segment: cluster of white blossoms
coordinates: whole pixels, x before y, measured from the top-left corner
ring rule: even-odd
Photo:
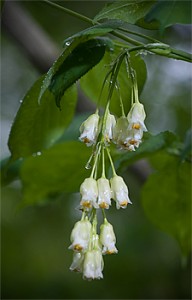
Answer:
[[[75,224],[71,234],[71,244],[69,248],[74,251],[73,257],[73,261],[70,267],[70,270],[83,273],[83,279],[99,279],[103,278],[102,270],[104,266],[103,255],[117,253],[118,251],[115,245],[116,239],[112,225],[108,222],[104,211],[111,206],[113,200],[115,201],[117,209],[126,208],[128,204],[131,204],[129,197],[128,189],[122,177],[116,174],[110,153],[109,148],[111,141],[117,144],[118,148],[133,151],[139,146],[142,140],[143,134],[146,129],[144,122],[145,118],[144,106],[140,103],[134,103],[127,117],[122,116],[116,120],[114,116],[108,110],[102,120],[99,116],[98,111],[90,116],[83,123],[80,128],[80,140],[84,142],[87,146],[93,146],[94,150],[94,162],[90,177],[84,180],[80,187],[80,192],[81,196],[80,207],[82,211],[82,219]],[[112,167],[113,175],[109,180],[105,175],[105,161],[104,154],[106,150]],[[97,213],[98,209],[102,209],[104,217],[103,223],[100,227],[100,234],[97,233]],[[102,174],[98,179],[98,166],[100,156],[102,156]]]
[[[103,255],[117,253],[118,251],[115,245],[116,239],[112,225],[108,221],[106,217],[106,212],[114,201],[117,209],[121,208],[125,209],[128,205],[132,203],[130,199],[127,186],[122,177],[117,175],[109,149],[112,142],[116,144],[118,148],[123,150],[134,151],[138,148],[142,141],[144,131],[147,131],[144,121],[146,116],[143,105],[138,101],[138,92],[136,87],[134,100],[127,117],[122,109],[122,116],[116,119],[109,111],[109,101],[106,107],[103,117],[99,117],[98,108],[95,113],[91,115],[84,121],[80,127],[80,135],[79,139],[87,145],[93,147],[93,151],[88,163],[93,160],[92,170],[90,176],[84,180],[80,187],[80,193],[81,197],[80,204],[80,208],[82,212],[82,219],[76,223],[71,234],[71,244],[69,249],[73,250],[73,261],[70,267],[70,270],[82,273],[84,279],[90,280],[103,278],[103,268],[104,266]],[[106,153],[111,166],[112,174],[110,178],[106,178],[105,171],[105,163],[106,159],[105,155]],[[103,223],[100,227],[100,231],[97,230],[97,215],[100,210],[103,214]]]
[[[132,106],[127,116],[122,116],[116,120],[114,115],[113,115],[108,111],[106,116],[105,125],[102,127],[100,123],[100,118],[98,112],[95,113],[89,116],[87,120],[83,122],[80,128],[80,132],[81,134],[79,139],[83,142],[88,146],[96,145],[99,134],[102,132],[103,138],[106,144],[111,142],[111,141],[117,145],[119,149],[123,149],[131,151],[135,151],[135,148],[138,148],[141,142],[142,142],[143,132],[147,131],[144,121],[146,116],[143,104],[136,102]]]

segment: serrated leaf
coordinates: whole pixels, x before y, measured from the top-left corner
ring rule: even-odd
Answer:
[[[159,21],[160,25],[160,29],[162,30],[167,27],[177,23],[186,24],[190,24],[191,22],[191,1],[178,1],[172,0],[170,1],[158,1],[152,8],[148,13],[145,18],[145,21],[148,22],[155,20]]]
[[[49,87],[50,92],[55,96],[57,106],[60,107],[61,98],[66,90],[74,83],[90,70],[94,66],[101,60],[104,55],[106,46],[106,41],[101,39],[94,39],[81,44],[74,49],[71,54],[67,57],[58,70],[52,77]]]
[[[70,38],[65,41],[65,46],[63,51],[59,57],[54,63],[47,73],[42,85],[38,101],[41,102],[41,99],[47,89],[51,88],[51,89],[56,97],[56,103],[59,107],[61,98],[61,96],[69,86],[76,82],[78,78],[85,74],[88,70],[88,65],[91,69],[101,59],[104,54],[104,50],[108,43],[111,45],[111,41],[108,39],[104,39],[100,38],[90,40],[94,35],[83,34],[85,35],[77,35],[72,41]],[[83,53],[83,47],[86,53],[87,57],[90,61],[85,63],[85,53]],[[75,57],[77,65],[76,64],[77,71],[74,67],[73,61]],[[98,49],[98,55],[96,54]],[[83,64],[87,66],[87,69]],[[64,66],[68,68],[66,70]],[[92,54],[94,56],[91,58]],[[63,70],[64,74],[62,75]],[[59,83],[56,81],[59,80]],[[57,78],[59,75],[59,79]]]
[[[106,6],[95,16],[94,21],[96,21],[107,18],[108,19],[119,19],[126,22],[131,24],[135,24],[138,20],[144,17],[149,11],[153,5],[154,5],[155,1],[143,1],[127,0],[125,1],[117,1],[110,3],[106,4]]]
[[[45,92],[40,105],[38,102],[38,97],[44,77],[40,77],[35,83],[24,98],[12,126],[8,142],[8,145],[11,152],[12,158],[14,160],[21,157],[25,157],[38,152],[53,145],[57,140],[61,136],[73,117],[77,95],[76,88],[74,87],[67,91],[67,92],[62,99],[61,104],[61,112],[56,106],[54,96],[48,91]]]
[[[86,75],[80,80],[81,87],[85,94],[89,97],[92,102],[98,103],[99,98],[103,83],[106,75],[109,70],[112,61],[116,58],[119,53],[115,50],[114,52],[106,52],[104,57],[99,64],[95,67]],[[120,92],[124,104],[125,112],[127,113],[130,107],[131,95],[132,85],[132,81],[130,77],[128,77],[127,68],[125,62],[123,62],[120,69],[117,80],[119,84]],[[131,54],[130,59],[132,67],[136,70],[139,93],[141,92],[145,82],[147,74],[146,67],[144,62],[139,55],[135,56],[134,54]],[[110,111],[119,116],[121,115],[120,97],[118,89],[114,89],[113,95],[110,104]],[[108,84],[105,84],[99,104],[104,107],[106,104],[108,92]]]
[[[191,212],[190,207],[191,199],[191,179],[190,164],[186,162],[180,163],[178,157],[167,155],[166,156],[166,164],[163,164],[159,171],[151,175],[143,187],[142,196],[142,201],[145,213],[152,222],[162,230],[173,236],[178,242],[182,250],[183,255],[187,255],[191,248],[191,235],[190,222]],[[165,154],[163,154],[163,159],[165,162]],[[158,160],[161,158],[158,155]]]
[[[91,149],[86,147],[85,145],[79,142],[67,142],[60,144],[58,144],[47,150],[43,151],[42,156],[31,157],[25,160],[22,166],[21,171],[21,177],[23,184],[23,202],[26,204],[33,204],[38,203],[50,196],[58,193],[67,192],[78,192],[80,184],[81,184],[85,177],[89,177],[90,171],[86,170],[85,166],[88,159],[91,154]]]

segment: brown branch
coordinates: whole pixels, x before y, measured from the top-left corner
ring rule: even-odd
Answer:
[[[4,6],[2,17],[2,29],[6,30],[14,39],[21,47],[21,48],[39,71],[43,73],[47,72],[50,67],[59,54],[60,50],[47,34],[40,26],[28,13],[25,9],[23,9],[19,3],[15,3],[15,1],[7,1]]]

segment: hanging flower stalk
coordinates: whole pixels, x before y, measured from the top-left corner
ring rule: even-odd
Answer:
[[[73,250],[73,261],[70,267],[70,270],[82,273],[84,279],[90,280],[103,278],[103,268],[104,266],[103,255],[118,253],[116,246],[116,238],[112,224],[109,223],[106,216],[106,212],[115,201],[116,209],[125,208],[132,203],[129,197],[128,187],[121,176],[117,175],[110,151],[110,147],[111,143],[117,144],[118,149],[129,151],[135,151],[142,142],[143,132],[147,130],[144,121],[146,116],[143,104],[139,103],[136,75],[130,65],[129,57],[127,52],[123,52],[114,63],[111,69],[111,73],[110,84],[106,108],[103,116],[100,116],[98,109],[84,121],[80,127],[80,135],[79,139],[87,145],[93,147],[93,153],[89,161],[94,160],[90,176],[83,181],[80,187],[80,193],[81,197],[80,204],[80,208],[82,211],[82,219],[76,223],[71,234],[71,244],[69,249]],[[123,103],[120,96],[120,105],[122,109],[122,115],[117,119],[110,112],[110,102],[114,88],[118,85],[117,78],[120,67],[124,59],[126,59],[128,75],[131,76],[133,84],[132,91],[131,107],[126,117],[124,112]],[[112,178],[106,178],[105,161],[107,156],[111,166],[112,174]],[[100,227],[100,232],[97,231],[97,212],[102,209],[103,217],[103,222]],[[101,175],[98,170],[101,164]]]

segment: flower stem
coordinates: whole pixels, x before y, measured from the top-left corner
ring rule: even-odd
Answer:
[[[192,62],[192,55],[189,53],[169,47],[169,45],[166,45],[168,49],[165,49],[165,44],[164,44],[157,42],[153,43],[149,45],[146,45],[140,42],[129,37],[114,30],[114,31],[111,32],[112,35],[117,37],[131,44],[137,46],[130,49],[129,48],[130,53],[132,51],[142,50],[143,49],[161,56],[166,56],[166,57],[185,61],[190,62]],[[93,22],[93,20],[87,17],[72,10],[66,8],[48,0],[43,0],[45,3],[63,11],[68,14],[92,25],[97,24],[95,25],[99,25],[102,23],[97,22]],[[153,38],[142,35],[144,37],[149,40],[150,38],[151,42]],[[141,37],[141,34],[135,33],[134,32],[135,35],[140,35]],[[127,44],[123,47],[127,48]],[[133,32],[129,33],[133,34]]]
[[[94,176],[94,175],[96,168],[98,160],[99,154],[100,154],[101,146],[102,145],[99,145],[97,150],[95,159],[94,163],[90,177],[93,178]]]
[[[105,209],[102,209],[102,212],[104,221],[105,223],[106,218]]]
[[[66,8],[51,1],[46,0],[42,0],[45,2],[49,5],[50,5],[58,9],[63,11],[68,14],[81,20],[91,24],[93,25],[93,23],[92,19],[89,18],[72,10]]]
[[[161,42],[153,38],[148,36],[141,33],[132,31],[125,28],[119,28],[119,30],[127,33],[141,37],[150,41],[154,43],[161,43]]]
[[[104,145],[102,148],[102,177],[105,178],[106,178],[105,173],[105,158],[104,149]]]
[[[108,155],[112,170],[113,174],[113,176],[116,176],[117,175],[115,169],[113,162],[111,157],[110,152],[108,148],[106,148],[107,153]]]

